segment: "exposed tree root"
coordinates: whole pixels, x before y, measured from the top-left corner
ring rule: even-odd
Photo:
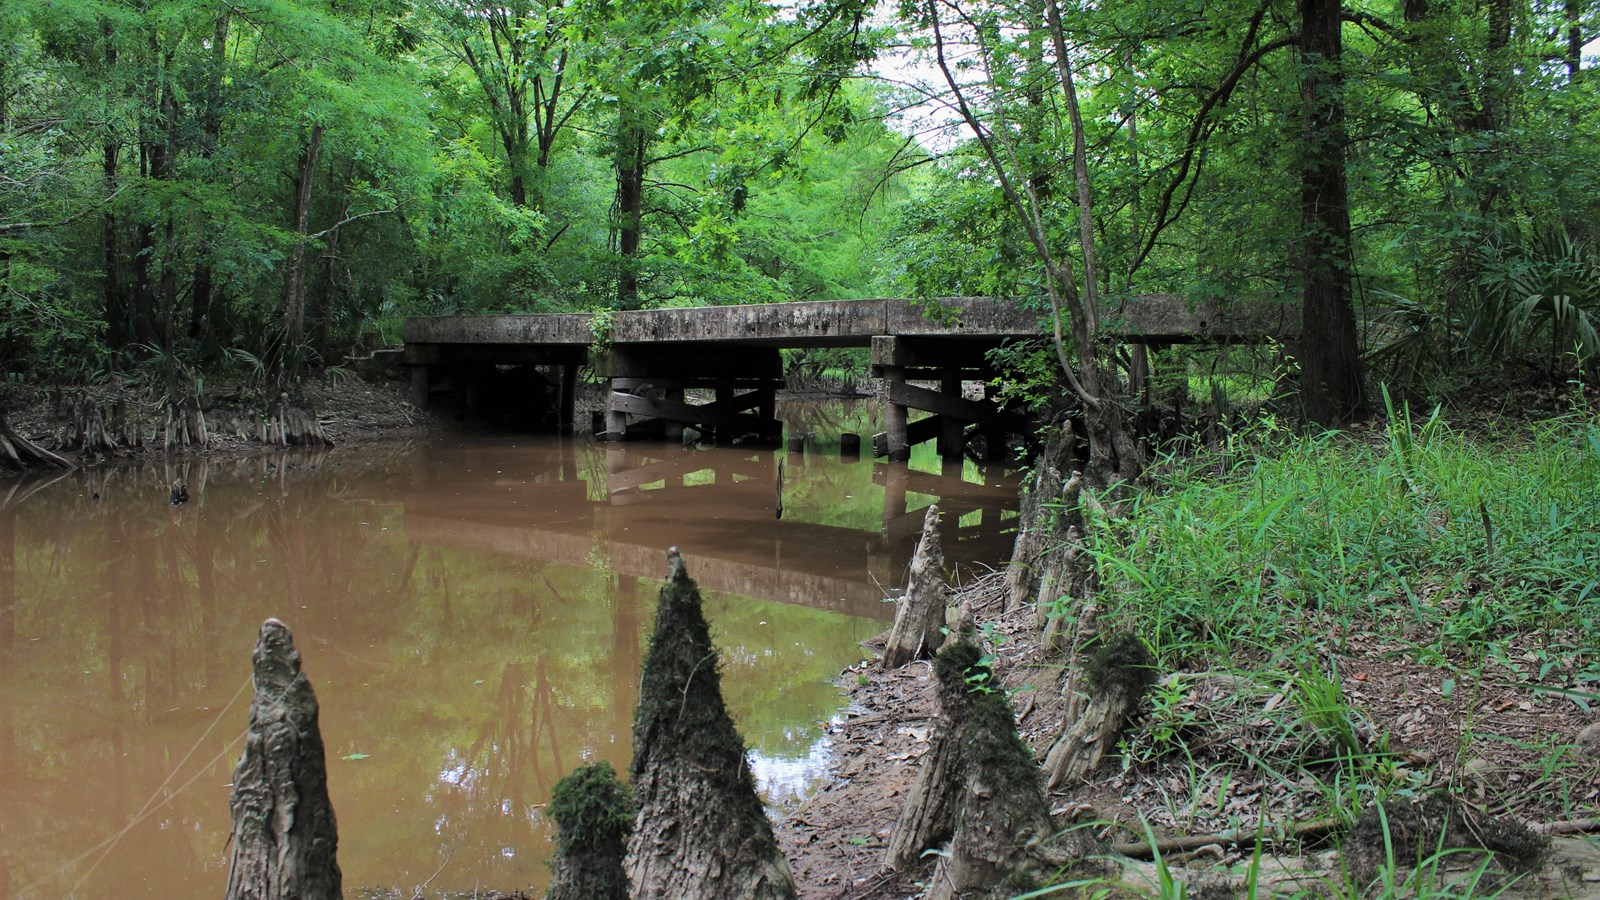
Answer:
[[[12,471],[24,471],[35,468],[76,468],[71,461],[26,439],[12,430],[2,413],[0,413],[0,468]]]

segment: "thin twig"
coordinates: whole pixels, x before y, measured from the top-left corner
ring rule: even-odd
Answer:
[[[424,891],[442,872],[449,864],[453,856],[453,847],[447,854],[445,859],[434,873],[414,891],[413,900],[424,900]]]

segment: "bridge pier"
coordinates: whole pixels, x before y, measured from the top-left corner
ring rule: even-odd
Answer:
[[[991,455],[1003,448],[1006,433],[1026,434],[1029,427],[1025,416],[1000,410],[993,402],[993,392],[986,389],[984,401],[966,400],[962,391],[965,380],[991,381],[994,373],[985,355],[995,342],[968,339],[879,336],[872,339],[872,371],[884,381],[886,431],[874,437],[874,454],[896,462],[909,459],[911,447],[926,440],[936,440],[941,457],[953,460],[963,456],[968,425],[987,435]],[[910,384],[911,380],[938,382],[939,391]],[[932,414],[914,422],[908,420],[912,409]]]
[[[558,411],[558,423],[563,431],[571,430],[576,423],[576,400],[579,366],[575,363],[567,362],[560,365],[560,397]]]
[[[627,440],[631,428],[637,433],[642,426],[671,440],[681,441],[685,425],[727,444],[752,437],[765,443],[780,440],[782,424],[774,418],[776,390],[782,385],[781,362],[777,348],[682,343],[613,348],[598,358],[595,371],[607,382],[609,398],[605,432],[596,438],[613,441]],[[698,405],[685,402],[689,389],[712,389],[716,395],[712,402]]]

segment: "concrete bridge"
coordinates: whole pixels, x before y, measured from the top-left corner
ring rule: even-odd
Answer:
[[[988,435],[991,451],[1002,444],[1005,433],[1026,433],[1025,417],[963,396],[963,382],[994,377],[986,354],[1004,344],[1047,334],[1043,313],[1012,300],[962,297],[922,301],[880,299],[589,313],[410,318],[403,327],[404,362],[411,367],[413,399],[422,406],[446,383],[478,385],[505,367],[549,366],[559,371],[556,411],[561,425],[574,424],[577,369],[587,363],[607,382],[609,401],[601,439],[619,440],[642,433],[680,439],[685,426],[725,439],[753,436],[769,442],[781,439],[782,425],[774,416],[775,392],[782,384],[781,348],[870,347],[872,372],[884,381],[886,431],[876,449],[894,459],[906,459],[913,444],[936,438],[944,456],[960,456],[969,426]],[[1129,376],[1136,390],[1145,378],[1144,347],[1194,342],[1252,342],[1298,336],[1298,305],[1272,302],[1192,303],[1177,295],[1136,295],[1108,304],[1101,314],[1107,334],[1133,347]],[[689,404],[685,392],[692,389],[715,391],[711,403]],[[503,387],[515,396],[545,384],[542,379]],[[913,385],[913,381],[938,383],[938,390]],[[911,422],[911,409],[931,414]]]

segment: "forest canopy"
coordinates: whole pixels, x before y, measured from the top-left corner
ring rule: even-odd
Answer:
[[[801,0],[220,0],[41,0],[0,5],[0,356],[10,379],[92,380],[162,362],[169,373],[240,362],[296,373],[339,363],[358,347],[393,341],[405,315],[586,310],[887,296],[1042,295],[1041,243],[1102,296],[1165,291],[1196,297],[1272,296],[1348,310],[1365,363],[1394,379],[1436,380],[1522,356],[1559,370],[1592,357],[1600,305],[1600,155],[1592,55],[1600,8],[1588,0],[1213,0],[1200,4],[1127,0],[1064,6],[1053,0]],[[1080,103],[1086,192],[1075,182],[1070,100]],[[1099,259],[1082,270],[1086,239]]]

